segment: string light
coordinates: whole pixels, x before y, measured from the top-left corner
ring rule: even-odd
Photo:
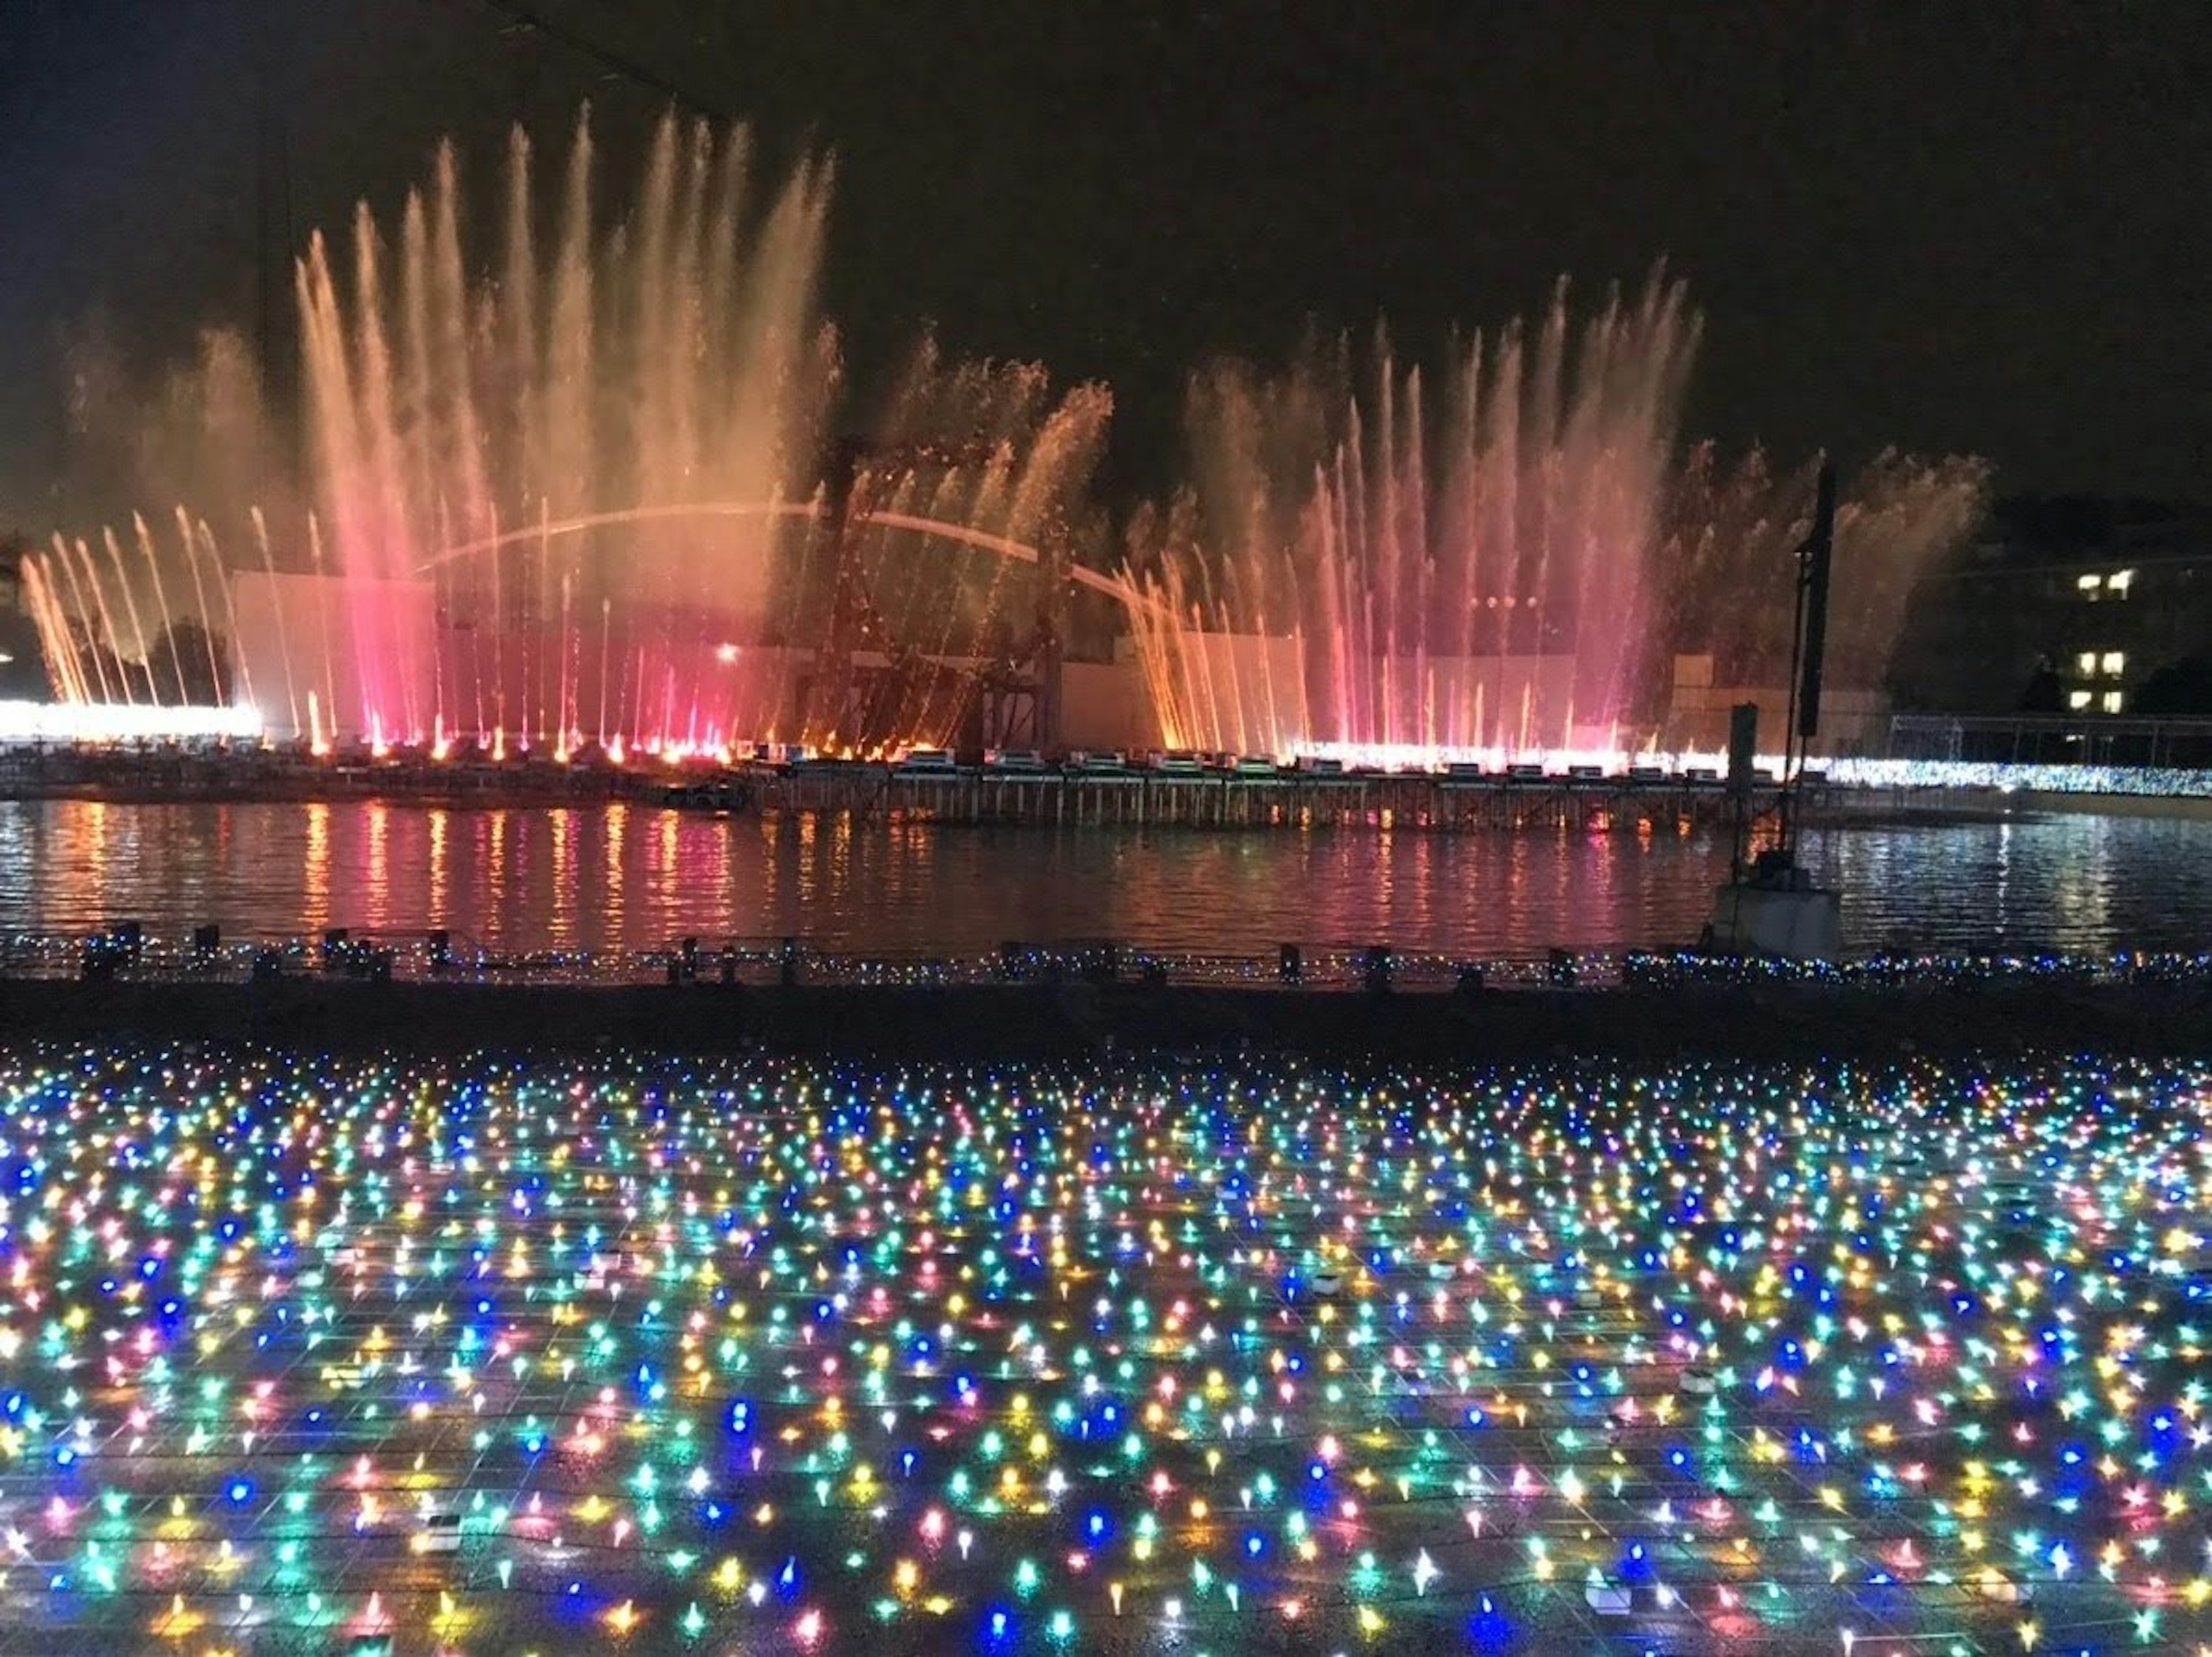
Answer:
[[[233,941],[205,951],[183,938],[21,932],[0,936],[0,964],[15,977],[79,977],[92,956],[106,955],[116,976],[210,981],[247,980],[270,959],[283,973],[366,976],[382,963],[392,977],[519,985],[593,985],[670,981],[672,975],[766,986],[791,976],[813,985],[912,987],[1095,979],[1191,985],[1275,986],[1285,981],[1282,958],[1150,950],[1115,944],[1008,944],[990,954],[939,956],[842,953],[785,938],[696,939],[692,949],[495,950],[428,942],[422,935]],[[1640,986],[1793,982],[1883,989],[2039,982],[2115,985],[2191,983],[2212,978],[2212,952],[2125,950],[2108,955],[2047,952],[1891,952],[1830,962],[1711,954],[1696,950],[1552,951],[1540,956],[1477,956],[1379,946],[1389,982],[1405,987]],[[1378,961],[1371,947],[1301,950],[1296,983],[1315,990],[1368,987]]]

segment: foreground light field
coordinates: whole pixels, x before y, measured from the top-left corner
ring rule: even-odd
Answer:
[[[2212,1307],[2212,1074],[2190,1066],[1916,1070],[1579,1067],[1352,1076],[1297,1069],[836,1071],[779,1062],[366,1063],[303,1054],[19,1052],[0,1072],[0,1649],[33,1651],[1220,1651],[2185,1649],[2212,1637],[2212,1435],[2204,1378]]]

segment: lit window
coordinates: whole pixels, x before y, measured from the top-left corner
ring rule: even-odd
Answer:
[[[2107,651],[2102,655],[2101,663],[2103,671],[2106,676],[2117,677],[2122,674],[2124,669],[2125,660],[2124,652],[2118,651]]]
[[[2077,657],[2077,671],[2084,677],[2095,673],[2097,664],[2097,656],[2095,652],[2082,652]]]
[[[2079,576],[2076,587],[2084,592],[2091,592],[2100,589],[2103,584],[2103,579],[2100,574],[2090,574]]]
[[[2080,710],[2087,708],[2090,704],[2093,694],[2085,689],[2076,689],[2069,693],[2068,704],[2070,709]]]
[[[2130,589],[2135,571],[2130,568],[2115,572],[2106,578],[2105,585],[2112,592],[2124,594]]]
[[[2116,714],[2121,712],[2123,705],[2123,693],[2118,690],[2108,690],[2103,693],[2101,704],[2104,713]]]

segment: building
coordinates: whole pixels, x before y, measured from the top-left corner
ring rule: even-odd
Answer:
[[[1912,596],[1892,668],[1892,690],[1898,712],[1966,715],[2030,715],[2087,721],[2141,716],[2212,716],[2212,508],[2170,503],[2087,496],[2012,497],[1995,503],[1984,532],[1952,564],[1923,578]]]

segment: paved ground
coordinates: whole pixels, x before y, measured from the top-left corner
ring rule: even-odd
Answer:
[[[787,1059],[388,1059],[118,1046],[19,1053],[0,1069],[0,1649],[13,1651],[1843,1651],[2181,1648],[2212,1639],[2212,1423],[2204,1417],[2212,1071],[2121,1060],[1890,1067],[1595,1060],[1346,1075],[1284,1062],[843,1068]]]

